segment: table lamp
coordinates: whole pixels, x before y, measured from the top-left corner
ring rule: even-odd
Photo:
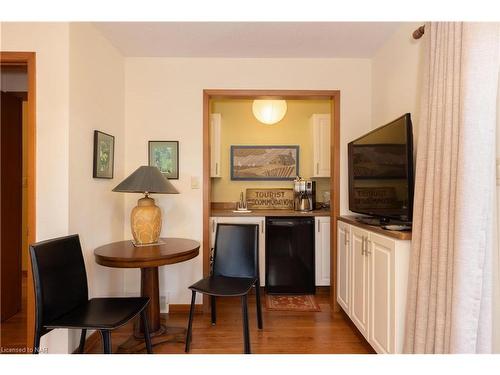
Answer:
[[[112,190],[113,192],[143,193],[145,196],[138,200],[138,205],[132,209],[131,216],[131,228],[134,241],[134,245],[138,246],[158,243],[162,224],[161,211],[159,207],[155,205],[155,200],[148,195],[153,193],[162,194],[179,194],[177,190],[160,171],[157,167],[151,166],[141,166]]]

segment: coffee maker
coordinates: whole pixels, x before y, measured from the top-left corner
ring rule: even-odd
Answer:
[[[299,211],[310,211],[314,210],[315,206],[315,194],[316,192],[315,181],[302,179],[298,175],[294,182],[294,210]]]

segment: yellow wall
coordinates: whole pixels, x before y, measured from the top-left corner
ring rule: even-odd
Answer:
[[[214,100],[211,104],[211,113],[221,113],[222,120],[221,131],[221,178],[212,178],[212,202],[236,202],[239,198],[239,194],[247,188],[292,187],[292,182],[288,181],[230,181],[230,145],[299,145],[299,172],[301,177],[308,178],[313,174],[312,134],[309,124],[309,119],[313,113],[330,113],[331,105],[330,100],[287,100],[288,110],[283,120],[273,125],[265,125],[256,120],[252,113],[252,100]],[[329,191],[329,178],[316,179],[317,200],[322,202],[322,191]]]

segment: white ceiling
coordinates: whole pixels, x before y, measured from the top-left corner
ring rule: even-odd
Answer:
[[[98,22],[94,24],[110,42],[120,50],[124,56],[139,57],[198,57],[263,58],[269,57],[288,58],[370,58],[390,35],[402,24],[392,22]]]

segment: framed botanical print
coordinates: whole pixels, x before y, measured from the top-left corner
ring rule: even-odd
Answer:
[[[93,164],[93,178],[112,179],[114,172],[114,143],[115,139],[114,136],[95,130],[94,133],[94,141]]]
[[[179,179],[179,141],[149,141],[148,146],[148,162],[149,166],[156,166],[167,179]]]

